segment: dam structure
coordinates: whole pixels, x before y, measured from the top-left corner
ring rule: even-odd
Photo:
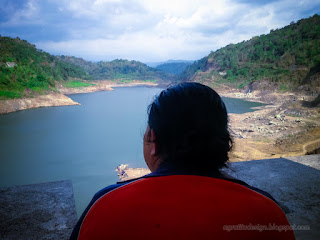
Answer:
[[[294,231],[296,238],[305,240],[320,239],[320,154],[312,155],[248,161],[231,163],[229,168],[224,170],[227,174],[244,181],[250,185],[261,189],[270,193],[277,201],[285,213]],[[4,188],[0,188],[0,239],[5,240],[18,239],[55,239],[59,240],[68,239],[77,220],[77,216],[71,180],[63,180],[63,181],[17,186]]]

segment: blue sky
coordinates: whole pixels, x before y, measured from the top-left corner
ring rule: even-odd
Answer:
[[[55,55],[71,55],[93,61],[106,60],[112,60],[118,58],[148,62],[174,59],[197,60],[230,43],[235,43],[246,40],[258,35],[269,33],[271,29],[280,28],[300,19],[309,17],[320,12],[320,0],[280,0],[274,1],[258,0],[254,1],[244,0],[0,0],[0,32],[1,36],[19,37],[33,43],[39,48]]]

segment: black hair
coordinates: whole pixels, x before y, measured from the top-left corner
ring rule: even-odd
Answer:
[[[148,122],[149,128],[154,130],[159,153],[164,164],[168,163],[180,168],[191,169],[198,169],[209,168],[212,170],[217,170],[225,166],[228,160],[228,153],[232,147],[232,140],[229,133],[228,126],[228,117],[225,105],[221,98],[214,90],[207,86],[193,82],[186,82],[171,86],[161,92],[149,106],[148,111]]]

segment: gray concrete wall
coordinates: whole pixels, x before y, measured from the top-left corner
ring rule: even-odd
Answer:
[[[0,188],[0,240],[32,240],[43,239],[58,240],[68,239],[77,220],[75,205],[71,181],[58,181],[60,182],[55,182],[18,186],[4,188]]]

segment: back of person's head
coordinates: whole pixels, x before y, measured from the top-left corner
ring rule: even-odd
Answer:
[[[158,152],[162,159],[163,163],[186,169],[200,169],[210,168],[210,170],[217,170],[224,166],[228,160],[228,153],[231,149],[232,143],[228,129],[228,118],[225,105],[220,97],[214,90],[207,86],[197,83],[189,82],[174,85],[162,91],[150,105],[148,111],[149,115],[148,122],[149,128],[153,130],[155,133]]]

